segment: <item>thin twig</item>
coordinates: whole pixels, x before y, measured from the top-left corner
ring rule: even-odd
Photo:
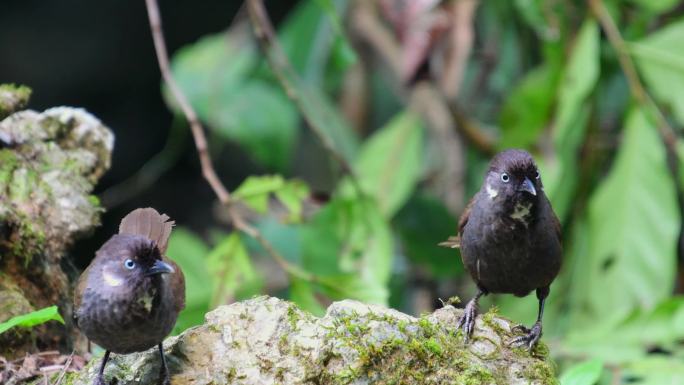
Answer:
[[[626,44],[610,14],[601,0],[588,0],[590,7],[606,34],[610,43],[617,55],[621,67],[627,79],[631,93],[640,105],[655,116],[656,126],[666,149],[666,163],[674,181],[676,196],[681,215],[684,215],[684,183],[680,174],[680,161],[677,148],[677,135],[658,106],[642,84],[635,66],[628,51]],[[684,234],[683,228],[679,236],[681,241]]]
[[[635,66],[629,54],[626,44],[610,14],[601,0],[588,0],[590,6],[594,14],[597,18],[609,41],[616,53],[621,67],[627,79],[630,91],[638,103],[654,112],[658,130],[669,152],[676,155],[676,145],[677,137],[675,132],[663,114],[642,84]]]
[[[230,204],[230,194],[218,178],[209,155],[208,150],[207,141],[202,127],[196,113],[176,82],[171,73],[167,51],[162,29],[160,13],[156,0],[146,0],[146,3],[152,35],[160,69],[165,82],[169,87],[187,120],[191,129],[200,160],[203,175],[219,199],[222,204]]]
[[[290,276],[314,283],[319,283],[341,292],[341,288],[320,281],[313,275],[286,260],[263,235],[260,231],[244,220],[234,208],[230,193],[217,176],[208,151],[205,133],[196,113],[175,80],[170,69],[168,55],[163,35],[162,25],[157,0],[145,0],[152,34],[159,65],[164,80],[167,84],[189,123],[200,160],[203,175],[220,201],[227,209],[231,222],[236,229],[255,239],[283,270],[287,272]]]
[[[67,372],[73,360],[73,357],[75,352],[73,349],[71,353],[69,356],[66,361],[63,365],[63,367],[55,383],[55,385],[60,385],[66,372]]]
[[[262,0],[247,0],[247,9],[256,38],[269,63],[272,70],[288,97],[297,105],[308,126],[321,143],[323,147],[340,166],[343,172],[348,175],[359,193],[364,195],[357,178],[351,165],[341,152],[336,147],[317,120],[308,115],[304,103],[295,83],[298,77],[290,62],[278,42],[271,22]]]

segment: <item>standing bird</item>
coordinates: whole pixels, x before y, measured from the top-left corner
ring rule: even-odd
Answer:
[[[521,297],[528,295],[532,290],[536,290],[539,306],[537,321],[531,329],[521,326],[517,327],[525,332],[510,343],[514,345],[526,345],[531,351],[542,336],[542,319],[545,300],[549,293],[549,287],[560,270],[562,253],[560,224],[544,192],[538,169],[531,155],[523,150],[506,150],[496,155],[491,162],[482,187],[468,204],[459,221],[458,237],[451,237],[440,245],[448,247],[460,247],[462,261],[479,289],[475,297],[469,301],[457,327],[463,329],[466,343],[472,333],[480,296],[492,293],[506,293]]]
[[[118,233],[113,236],[97,251],[94,259],[80,277],[75,291],[74,316],[78,326],[88,338],[106,350],[99,372],[93,385],[104,385],[103,372],[110,353],[125,354],[146,350],[157,345],[160,353],[161,363],[159,383],[163,385],[169,384],[169,376],[162,345],[163,340],[173,328],[178,315],[185,305],[185,287],[183,274],[179,267],[164,255],[174,222],[166,215],[161,215],[151,207],[132,211],[121,222]]]

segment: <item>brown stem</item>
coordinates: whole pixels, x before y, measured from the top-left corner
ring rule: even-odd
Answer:
[[[360,194],[364,195],[357,178],[351,165],[343,155],[339,152],[316,119],[312,118],[305,107],[302,98],[295,84],[298,78],[296,73],[277,40],[275,32],[262,0],[247,0],[247,9],[256,38],[272,70],[289,99],[297,105],[308,126],[319,140],[323,147],[340,166],[343,172],[349,176],[353,184]]]
[[[168,55],[163,35],[162,25],[157,0],[145,0],[153,39],[159,65],[163,78],[180,107],[190,126],[191,130],[201,163],[202,173],[221,203],[227,207],[231,222],[235,228],[253,238],[259,243],[281,268],[291,276],[311,282],[318,282],[315,276],[288,262],[258,230],[243,219],[234,208],[230,194],[218,177],[213,166],[208,150],[206,136],[197,115],[173,77],[170,69]],[[336,290],[341,291],[340,287],[331,287]]]

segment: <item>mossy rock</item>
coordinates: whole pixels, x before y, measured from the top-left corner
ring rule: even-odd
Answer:
[[[417,318],[383,307],[347,300],[332,304],[324,317],[318,318],[301,310],[292,303],[271,297],[259,297],[250,300],[220,307],[206,315],[204,324],[169,339],[164,344],[174,385],[233,384],[381,384],[503,384],[548,385],[557,383],[552,363],[543,344],[533,352],[510,348],[507,343],[513,336],[511,322],[491,313],[478,317],[472,342],[464,345],[461,333],[455,331],[456,321],[463,311],[449,306],[427,315]],[[128,355],[113,355],[105,371],[105,381],[125,385],[156,384],[159,371],[159,357],[155,348],[145,352]],[[70,376],[66,384],[91,385],[101,360],[95,359],[82,372]]]
[[[98,224],[102,210],[91,194],[95,184],[109,167],[114,138],[112,132],[97,119],[83,109],[59,107],[40,112],[29,110],[15,112],[0,121],[0,268],[5,284],[0,286],[0,307],[9,306],[6,290],[13,285],[13,292],[21,294],[26,302],[36,309],[58,304],[67,323],[71,321],[72,282],[63,271],[61,266],[62,258],[70,245],[79,237],[90,232]],[[72,349],[74,337],[67,326],[46,327],[43,334],[39,328],[35,340],[37,346],[48,349]],[[0,85],[0,110],[6,111],[4,101],[11,99],[22,101],[13,104],[11,111],[24,106],[30,90],[20,87]],[[22,349],[8,351],[8,344],[0,343],[0,355],[12,357],[22,353]],[[2,96],[17,90],[14,98]]]

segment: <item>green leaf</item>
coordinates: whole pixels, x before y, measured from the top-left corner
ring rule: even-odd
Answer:
[[[330,60],[339,55],[348,55],[352,50],[346,38],[338,15],[345,12],[349,4],[348,0],[310,0],[300,2],[297,7],[288,17],[279,30],[279,39],[293,66],[302,77],[307,84],[314,85],[323,84],[324,76]]]
[[[641,110],[635,109],[627,116],[622,143],[611,171],[590,199],[588,211],[589,241],[586,255],[576,257],[575,263],[583,265],[584,282],[576,282],[583,292],[582,308],[587,310],[587,321],[594,325],[596,319],[609,320],[621,320],[635,308],[652,308],[668,296],[673,289],[676,261],[676,248],[680,223],[680,217],[673,183],[666,164],[666,154],[656,128]]]
[[[50,321],[57,321],[64,324],[64,320],[59,313],[57,306],[52,306],[14,317],[4,322],[0,323],[0,334],[14,327],[22,327],[29,328]]]
[[[640,41],[628,44],[628,49],[633,56],[649,90],[658,101],[670,107],[674,116],[680,124],[684,124],[684,53],[681,48],[681,43],[684,39],[684,20],[680,20],[658,30]]]
[[[423,130],[419,117],[407,112],[400,114],[366,140],[355,163],[355,168],[363,191],[376,199],[382,214],[389,218],[405,203],[413,191],[419,179],[421,170],[423,151]],[[345,180],[341,187],[342,194],[346,196],[354,195],[355,191],[349,180]]]
[[[543,65],[528,72],[519,84],[513,90],[507,98],[500,115],[500,125],[502,129],[502,136],[499,146],[503,148],[527,148],[536,141],[549,120],[555,92],[559,77],[559,70],[548,65]]]
[[[413,262],[424,266],[429,269],[433,276],[437,278],[453,277],[463,272],[463,266],[460,259],[458,250],[440,247],[436,245],[457,232],[457,226],[456,219],[446,208],[442,202],[435,198],[424,194],[417,194],[409,200],[407,204],[400,210],[393,220],[394,226],[400,235],[405,254]]]
[[[680,3],[679,0],[631,0],[629,1],[638,5],[643,9],[649,12],[656,14],[667,12],[675,6]]]
[[[209,275],[206,266],[206,257],[209,252],[208,248],[200,238],[190,231],[182,227],[177,227],[172,231],[167,252],[167,256],[174,260],[180,267],[184,273],[186,290],[186,307],[180,314],[174,332],[176,334],[192,326],[202,324],[205,314],[209,309],[209,305],[212,297],[212,285],[207,283]]]
[[[239,88],[232,89],[226,88],[211,101],[215,105],[204,118],[215,131],[227,139],[232,140],[243,146],[251,157],[265,165],[279,171],[286,169],[291,159],[298,130],[299,118],[294,107],[277,85],[270,84],[265,81],[255,79],[244,82]]]
[[[250,258],[239,234],[234,232],[229,235],[214,248],[209,254],[206,261],[208,270],[211,272],[213,290],[213,294],[211,303],[214,306],[231,302],[236,299],[238,300],[248,298],[260,292],[261,284],[261,279],[252,264]]]
[[[386,285],[381,284],[379,281],[362,277],[357,274],[341,274],[337,275],[319,277],[319,281],[323,283],[321,287],[325,294],[334,300],[351,299],[355,299],[366,303],[377,304],[386,306],[389,296],[389,291]]]
[[[679,342],[684,336],[684,297],[676,297],[667,299],[652,310],[646,310],[638,309],[618,325],[595,325],[582,331],[576,330],[565,337],[563,345],[566,352],[577,355],[587,355],[600,358],[607,362],[614,364],[622,364],[643,359],[648,355],[648,351],[656,346],[667,351],[673,351],[681,348]]]
[[[593,360],[587,361],[576,365],[566,370],[560,378],[561,385],[594,385],[600,378],[603,368],[603,363],[599,360]]]
[[[684,364],[680,357],[672,357],[651,355],[643,359],[634,361],[625,367],[624,376],[628,378],[635,378],[639,379],[639,384],[650,385],[669,385],[680,384],[684,375]]]
[[[258,63],[253,46],[244,42],[237,41],[236,37],[230,34],[218,34],[205,37],[194,44],[183,48],[175,55],[172,61],[173,72],[179,84],[202,120],[208,123],[209,127],[225,138],[239,143],[257,161],[276,170],[285,170],[290,160],[297,134],[299,121],[296,110],[279,87],[255,76],[254,71]],[[167,90],[168,105],[179,110]]]
[[[281,175],[267,175],[265,176],[249,176],[234,192],[232,197],[243,202],[257,212],[263,214],[268,211],[268,204],[270,195],[274,194],[279,201],[287,208],[290,214],[290,220],[294,222],[301,220],[303,201],[310,195],[308,186],[301,181],[297,180],[292,180],[286,181]]]
[[[386,304],[388,296],[387,286],[390,278],[393,257],[392,240],[389,225],[373,202],[365,200],[336,198],[319,211],[310,221],[302,227],[301,235],[302,243],[302,263],[304,268],[323,279],[328,279],[340,283],[348,282],[351,286],[345,289],[346,293],[353,298]],[[369,291],[362,289],[367,287]]]
[[[325,312],[325,308],[320,304],[316,298],[313,286],[307,282],[294,277],[290,277],[289,297],[291,301],[295,302],[300,308],[309,312],[317,316],[322,316]]]
[[[574,192],[578,181],[577,154],[585,134],[588,120],[589,112],[587,105],[587,99],[595,88],[600,72],[600,39],[598,26],[593,19],[589,19],[584,22],[576,37],[571,56],[564,70],[558,92],[558,98],[552,135],[555,148],[557,153],[554,157],[540,162],[546,193],[552,203],[559,218],[563,221],[569,210],[570,205],[574,198]]]

